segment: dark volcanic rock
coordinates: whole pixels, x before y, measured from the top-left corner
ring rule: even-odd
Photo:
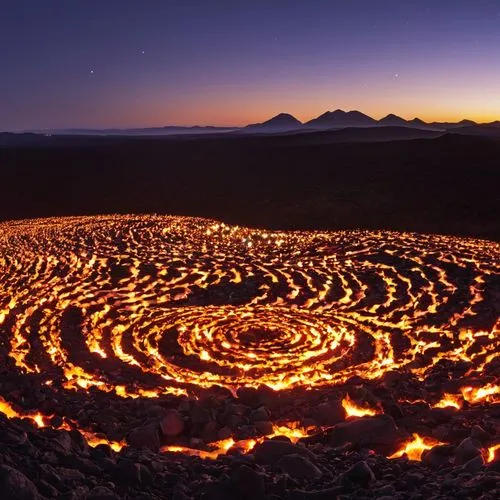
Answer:
[[[41,498],[41,497],[34,483],[19,471],[6,465],[0,465],[0,498],[3,500],[36,500]]]
[[[198,403],[193,401],[189,414],[191,421],[195,424],[204,424],[210,420],[210,412],[205,408]]]
[[[176,436],[182,433],[184,429],[184,423],[183,419],[181,415],[177,410],[172,409],[170,410],[166,410],[164,415],[160,421],[160,429],[163,435],[168,436]]]
[[[97,486],[90,491],[87,496],[85,500],[118,500],[119,497],[111,490],[107,487],[103,486]]]
[[[299,454],[313,459],[314,455],[306,449],[293,444],[291,442],[283,440],[276,440],[272,439],[270,440],[266,440],[254,448],[255,460],[259,463],[274,465],[284,456],[292,454]]]
[[[356,445],[371,447],[375,449],[393,446],[396,441],[402,437],[402,433],[399,432],[393,419],[387,415],[379,415],[371,417],[363,417],[338,424],[332,429],[331,440],[333,445],[340,445],[349,442]]]
[[[481,455],[481,450],[477,447],[475,442],[470,438],[466,438],[458,446],[455,451],[455,465],[462,465],[466,463],[470,460],[480,455]]]
[[[278,398],[278,394],[268,387],[263,386],[256,389],[247,387],[238,388],[237,393],[238,398],[242,404],[254,409],[263,406],[269,407],[270,403],[274,401]]]
[[[321,478],[322,474],[321,470],[307,458],[298,454],[284,455],[277,463],[276,467],[280,469],[294,479],[298,480],[309,479],[317,479]]]
[[[27,439],[27,434],[23,431],[18,431],[13,429],[5,430],[0,430],[0,443],[11,445],[20,445],[25,443]]]
[[[268,421],[258,421],[254,423],[255,428],[258,433],[265,436],[265,435],[269,435],[273,433],[273,429],[274,429],[272,422]]]
[[[149,449],[153,451],[158,451],[160,446],[159,431],[159,425],[152,423],[136,429],[131,432],[128,438],[128,442],[132,447],[136,448],[140,448],[144,447]]]
[[[372,470],[369,466],[365,461],[360,461],[355,464],[346,471],[345,476],[353,482],[361,485],[366,486],[371,482],[375,480],[375,476]]]
[[[127,459],[124,459],[119,462],[117,467],[115,471],[115,477],[118,483],[131,484],[141,484],[141,470],[140,465],[133,462]]]
[[[71,468],[59,467],[55,471],[57,475],[61,482],[67,485],[73,486],[83,481],[86,477],[79,471]]]
[[[288,495],[289,500],[329,500],[336,499],[343,492],[344,488],[341,486],[329,488],[321,490],[313,490],[309,491],[301,490],[296,490],[290,491],[289,496]]]
[[[257,500],[265,498],[265,483],[264,476],[246,465],[241,465],[232,471],[231,479],[234,486],[239,492],[242,498],[250,500]]]
[[[435,446],[431,449],[422,455],[422,462],[426,465],[432,468],[436,469],[450,464],[451,458],[453,455],[453,447],[447,445],[442,446]]]
[[[476,425],[472,427],[470,435],[471,438],[476,440],[482,443],[487,443],[493,439],[493,436],[489,433],[484,430],[481,426],[477,425]]]
[[[311,414],[312,418],[320,425],[334,425],[345,420],[346,416],[345,410],[339,400],[334,400],[322,403],[321,403],[314,408]]]
[[[462,470],[469,473],[473,474],[479,472],[482,468],[484,464],[484,460],[482,456],[483,455],[478,455],[471,459],[462,466]]]
[[[264,407],[259,407],[251,412],[250,415],[250,421],[253,422],[264,421],[268,421],[269,419],[269,414],[268,410]]]

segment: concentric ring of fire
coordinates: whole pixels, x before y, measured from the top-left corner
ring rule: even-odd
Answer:
[[[47,382],[61,376],[67,390],[84,390],[91,387],[125,397],[155,397],[165,394],[183,395],[218,384],[233,391],[240,387],[266,385],[278,391],[296,387],[312,388],[341,383],[354,376],[375,380],[387,371],[406,370],[421,378],[439,361],[467,361],[471,366],[459,392],[447,396],[435,406],[459,405],[462,400],[499,402],[498,378],[478,387],[476,378],[489,374],[499,355],[499,322],[488,303],[492,293],[498,293],[500,245],[491,242],[447,237],[385,232],[346,231],[342,232],[276,232],[248,229],[205,219],[161,216],[105,216],[21,221],[0,224],[0,328],[9,339],[11,355],[20,371],[47,374]],[[76,326],[81,343],[88,355],[84,367],[71,349]],[[113,379],[113,371],[105,368],[118,361],[127,380],[138,381],[127,385]],[[479,317],[482,328],[473,327]]]

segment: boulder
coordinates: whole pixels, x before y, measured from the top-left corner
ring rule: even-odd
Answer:
[[[468,461],[462,466],[462,470],[469,473],[473,474],[477,473],[481,470],[484,465],[484,460],[481,454],[476,456]]]
[[[103,486],[97,486],[91,490],[88,494],[86,500],[118,500],[119,498],[112,490],[107,487]]]
[[[305,448],[292,444],[290,441],[274,439],[266,440],[261,443],[256,445],[253,452],[257,463],[272,465],[275,465],[284,456],[294,454],[302,455],[314,460],[314,455]]]
[[[269,411],[264,407],[260,407],[250,412],[250,421],[253,422],[268,421],[269,419]]]
[[[364,461],[360,461],[352,466],[345,472],[345,476],[351,481],[355,483],[366,487],[370,483],[375,480],[375,476],[372,470],[368,464]]]
[[[351,443],[360,446],[369,447],[377,450],[384,450],[391,446],[402,437],[392,417],[383,414],[370,417],[363,417],[338,424],[332,429],[331,436],[331,441],[334,446],[338,446],[347,443]]]
[[[345,410],[339,400],[333,400],[321,403],[314,408],[311,414],[311,416],[318,424],[327,426],[334,425],[345,420],[346,416]]]
[[[322,471],[307,458],[305,456],[297,454],[288,454],[281,457],[275,466],[280,469],[294,479],[299,481],[306,480],[319,479],[322,475]]]
[[[210,411],[205,408],[198,403],[197,402],[193,402],[189,411],[189,416],[193,424],[204,424],[210,420]]]
[[[480,455],[481,455],[481,451],[476,444],[475,440],[470,438],[466,438],[459,444],[455,451],[455,465],[464,465],[470,460]]]
[[[183,432],[184,428],[184,421],[181,415],[178,411],[174,409],[164,410],[164,414],[161,418],[160,423],[160,430],[164,436],[175,436],[179,435]]]
[[[4,465],[0,465],[0,498],[3,500],[39,500],[41,497],[34,483],[21,472],[14,468]]]
[[[248,466],[243,464],[233,470],[231,476],[232,483],[236,490],[241,494],[241,498],[248,500],[257,500],[265,498],[265,485],[264,476]]]
[[[270,403],[277,400],[277,393],[268,387],[266,386],[262,386],[258,388],[242,387],[237,389],[237,396],[240,402],[246,406],[255,409],[261,406],[269,406]]]
[[[158,425],[154,424],[150,424],[133,430],[128,437],[128,444],[132,447],[136,448],[140,448],[144,447],[149,449],[153,451],[158,451],[160,447],[159,430]]]

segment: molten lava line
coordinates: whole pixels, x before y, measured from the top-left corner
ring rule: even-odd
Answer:
[[[266,386],[276,391],[320,388],[343,384],[354,377],[377,380],[389,372],[405,371],[422,382],[443,364],[467,363],[460,394],[443,394],[433,407],[461,409],[463,404],[488,405],[500,402],[500,385],[492,377],[500,351],[500,319],[491,317],[493,294],[499,275],[500,245],[492,242],[454,237],[380,231],[288,232],[251,229],[206,219],[164,216],[105,216],[40,219],[0,223],[0,328],[20,376],[29,372],[43,384],[48,369],[62,374],[62,380],[54,380],[53,390],[80,391],[98,390],[122,398],[157,398],[163,395],[190,396],[217,385],[235,393],[240,388]],[[357,404],[347,396],[342,403],[348,418],[375,415],[380,410]],[[23,414],[38,426],[45,426],[48,418],[36,412]],[[69,346],[76,341],[87,350],[85,364]],[[432,444],[428,438],[416,438],[408,453],[417,456],[413,449]],[[5,400],[0,400],[0,410],[12,418],[19,416]],[[300,439],[300,430],[286,428],[272,432]],[[228,442],[215,443],[213,453],[228,446]],[[258,439],[229,445],[245,448]],[[90,442],[104,439],[86,432]],[[123,443],[111,443],[117,450]]]
[[[423,452],[431,449],[435,446],[446,444],[438,441],[432,438],[426,437],[422,437],[415,433],[413,435],[413,439],[405,444],[404,447],[399,450],[389,457],[391,459],[399,458],[405,455],[411,460],[420,461],[422,457]]]

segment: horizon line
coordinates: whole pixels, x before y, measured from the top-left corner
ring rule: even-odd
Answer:
[[[485,121],[470,118],[450,119],[435,119],[431,121],[424,120],[417,115],[409,117],[407,114],[400,114],[391,112],[381,115],[380,118],[375,118],[378,114],[373,116],[358,109],[347,109],[337,108],[332,110],[328,110],[303,121],[298,118],[292,113],[285,111],[278,112],[269,117],[263,119],[259,122],[243,123],[236,125],[205,123],[203,121],[186,124],[185,122],[175,123],[143,125],[80,125],[53,127],[33,127],[18,129],[6,129],[0,130],[0,133],[40,133],[53,131],[76,130],[116,130],[147,129],[173,127],[186,128],[198,127],[209,128],[224,128],[233,129],[244,128],[250,125],[255,125],[264,123],[282,114],[290,115],[296,119],[303,125],[319,117],[328,112],[332,113],[336,111],[340,111],[346,113],[356,112],[361,113],[373,119],[377,122],[391,115],[401,118],[407,121],[418,119],[429,125],[435,123],[449,123],[456,124],[465,121],[472,121],[479,125],[484,124],[494,123],[500,120],[499,118]]]

